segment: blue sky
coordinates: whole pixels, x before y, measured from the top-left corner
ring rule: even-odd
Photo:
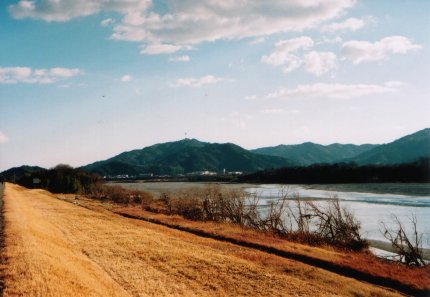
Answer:
[[[430,86],[430,2],[425,0],[407,1],[365,1],[343,0],[308,1],[250,0],[235,1],[193,0],[174,1],[136,0],[74,0],[15,0],[0,2],[0,170],[25,164],[49,167],[62,163],[78,166],[110,157],[121,152],[186,137],[211,142],[233,142],[246,148],[299,143],[310,141],[324,144],[337,143],[383,143],[430,126]]]

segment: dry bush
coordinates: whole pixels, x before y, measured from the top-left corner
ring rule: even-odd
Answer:
[[[204,220],[203,211],[202,201],[196,189],[192,189],[188,190],[178,191],[175,195],[165,192],[160,195],[159,201],[164,204],[164,208],[166,213],[171,215],[175,214],[180,215],[188,219],[197,221],[198,220]]]
[[[268,211],[265,216],[261,217],[261,222],[260,224],[264,231],[267,231],[276,234],[280,235],[284,235],[288,234],[291,230],[287,228],[286,220],[285,220],[284,216],[286,208],[288,202],[287,202],[286,198],[282,198],[275,201],[270,201]]]
[[[163,193],[159,199],[165,206],[165,213],[181,215],[185,218],[196,221],[208,221],[234,223],[241,226],[272,233],[289,239],[312,244],[329,244],[349,249],[358,250],[367,247],[367,242],[360,237],[360,225],[351,212],[339,205],[339,200],[335,196],[323,206],[319,206],[314,203],[301,200],[298,195],[292,195],[284,188],[279,194],[279,198],[269,203],[265,211],[259,210],[259,199],[258,195],[235,190],[231,191],[225,191],[218,185],[211,185],[203,189],[191,189],[180,191],[174,194]]]
[[[254,194],[250,194],[248,193],[245,197],[245,207],[244,222],[242,226],[246,226],[254,229],[261,230],[262,228],[261,224],[262,221],[260,212],[258,211],[258,207],[260,198],[258,195]]]
[[[404,264],[418,267],[426,265],[423,254],[422,243],[422,239],[423,235],[418,233],[417,228],[417,219],[415,215],[411,215],[409,218],[411,222],[412,227],[412,231],[410,236],[407,235],[405,226],[396,215],[392,215],[392,221],[393,227],[391,228],[387,226],[384,222],[380,222],[381,227],[381,231],[383,235],[391,244],[394,250],[397,255],[392,258],[395,259],[399,262]]]
[[[129,190],[124,188],[120,186],[115,185],[113,186],[104,186],[96,192],[91,195],[92,198],[103,200],[109,200],[116,203],[124,204],[128,205],[129,204],[139,204],[143,207],[152,204],[153,198],[151,194],[144,191],[136,190]]]
[[[178,214],[184,217],[184,218],[196,221],[200,221],[204,220],[204,215],[202,206],[202,202],[199,198],[191,197],[183,197],[181,198],[177,198],[171,200],[172,207],[171,208],[174,214]]]
[[[130,198],[127,190],[126,190],[120,186],[107,186],[109,187],[105,187],[104,193],[106,197],[110,200],[116,203],[128,204],[130,202]]]
[[[340,206],[339,201],[337,197],[332,197],[326,204],[325,206],[319,206],[312,202],[306,202],[311,211],[310,215],[316,228],[313,232],[319,236],[328,243],[345,248],[355,250],[360,250],[368,247],[368,243],[361,237],[360,230],[360,223],[348,209]]]

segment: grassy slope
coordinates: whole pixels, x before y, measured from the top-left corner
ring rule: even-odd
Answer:
[[[123,218],[106,211],[94,211],[55,199],[49,193],[38,190],[29,190],[7,183],[4,197],[5,231],[5,245],[3,256],[6,260],[1,270],[5,283],[4,296],[282,296],[288,295],[321,296],[343,295],[348,296],[391,296],[395,294],[383,289],[330,273],[301,263],[252,250],[170,229],[149,223]]]
[[[335,250],[330,247],[315,247],[288,241],[270,234],[257,232],[249,229],[244,229],[236,225],[208,222],[199,222],[187,220],[177,216],[171,216],[144,211],[138,207],[114,207],[113,211],[120,214],[129,215],[176,228],[187,230],[191,232],[205,234],[202,236],[213,236],[232,242],[238,242],[248,247],[247,243],[257,246],[266,250],[270,250],[275,254],[285,254],[285,257],[292,259],[298,259],[307,263],[333,271],[337,271],[341,274],[346,274],[346,270],[350,270],[351,275],[360,279],[372,279],[378,284],[383,284],[380,282],[388,282],[395,288],[401,287],[406,291],[416,291],[427,296],[426,292],[430,292],[430,267],[419,268],[407,267],[393,263],[383,261],[377,258],[369,252],[350,252],[339,250]]]

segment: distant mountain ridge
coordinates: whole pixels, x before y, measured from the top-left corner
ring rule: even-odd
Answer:
[[[276,168],[293,165],[289,160],[279,157],[267,156],[255,154],[236,145],[231,143],[211,143],[201,142],[195,139],[186,139],[178,141],[158,144],[141,149],[125,152],[106,160],[97,162],[84,166],[82,169],[103,175],[136,174],[150,173],[159,174],[183,174],[192,172],[203,171],[221,172],[225,169],[227,171],[243,171],[250,172],[270,168]]]
[[[401,164],[413,162],[421,158],[430,158],[430,127],[411,134],[389,143],[380,145],[357,156],[349,160],[361,165],[386,165]]]
[[[379,145],[369,144],[358,145],[350,144],[342,144],[336,143],[326,146],[310,142],[305,142],[305,143],[294,145],[280,145],[273,147],[265,147],[252,150],[251,151],[258,154],[282,157],[291,160],[300,166],[306,166],[318,163],[335,163],[344,161],[344,160],[353,158],[365,152],[377,147]]]
[[[84,170],[102,175],[135,175],[151,173],[158,175],[172,175],[203,171],[219,172],[228,171],[234,171],[251,172],[266,169],[285,167],[307,166],[315,164],[350,163],[354,162],[358,165],[387,165],[413,163],[422,158],[430,158],[430,127],[385,144],[380,145],[368,144],[360,145],[335,143],[330,145],[324,145],[308,142],[296,145],[280,145],[273,147],[266,147],[253,150],[247,150],[237,145],[230,143],[214,143],[202,142],[195,139],[185,139],[178,141],[157,144],[147,147],[122,153],[109,159],[95,162],[82,167]],[[9,169],[1,173],[10,180],[17,179],[32,172],[44,169],[36,166],[22,166]]]

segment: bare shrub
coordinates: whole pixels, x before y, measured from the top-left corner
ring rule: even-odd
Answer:
[[[273,233],[280,235],[288,234],[289,230],[286,225],[284,217],[287,201],[285,197],[282,198],[275,201],[271,201],[269,204],[269,208],[266,216],[261,219],[261,224],[264,228],[264,230]]]
[[[195,190],[195,194],[202,199],[202,204],[204,216],[204,220],[220,222],[225,220],[224,207],[224,198],[221,191],[221,187],[218,185],[208,185],[203,191]]]
[[[244,226],[245,222],[246,208],[246,197],[244,192],[240,191],[229,191],[224,193],[219,196],[223,199],[219,200],[221,208],[221,218],[226,221]]]
[[[103,200],[109,200],[114,202],[128,205],[129,204],[133,204],[148,205],[154,200],[151,194],[147,192],[138,190],[129,190],[117,185],[112,186],[105,186],[92,195],[91,197]]]
[[[116,203],[128,204],[130,201],[130,197],[126,190],[120,186],[106,186],[104,190],[104,194],[111,200]]]
[[[197,198],[181,198],[183,199],[178,199],[172,200],[173,203],[174,213],[178,214],[184,217],[184,218],[196,221],[202,221],[204,217],[203,212],[201,200]]]
[[[302,200],[298,194],[295,194],[291,202],[288,206],[287,210],[287,214],[289,221],[290,226],[290,230],[295,230],[295,232],[306,234],[310,233],[310,222],[312,215],[310,211],[307,203],[303,200]]]
[[[360,250],[368,246],[367,242],[361,237],[360,230],[360,224],[349,210],[340,206],[339,201],[337,197],[332,197],[324,207],[311,202],[306,202],[311,211],[311,216],[316,228],[313,232],[315,233],[328,243],[338,246],[354,250]]]
[[[405,226],[404,225],[397,216],[393,215],[391,216],[393,227],[389,227],[382,221],[380,222],[381,228],[381,232],[386,239],[390,242],[395,252],[398,256],[393,256],[400,262],[408,265],[420,267],[426,264],[423,257],[422,240],[423,235],[418,233],[417,228],[417,219],[415,214],[413,214],[409,217],[412,227],[412,231],[410,236],[407,235]]]
[[[241,226],[272,233],[291,239],[312,244],[326,243],[348,249],[359,250],[367,247],[367,242],[360,237],[360,225],[351,212],[340,206],[339,201],[336,197],[328,201],[322,206],[302,200],[298,195],[291,195],[287,189],[283,189],[279,194],[279,198],[269,203],[265,211],[259,210],[259,195],[236,190],[230,191],[225,191],[218,185],[211,185],[203,189],[191,189],[179,191],[174,194],[162,194],[159,201],[163,203],[168,214],[177,214],[191,220],[226,222],[237,224]]]
[[[259,196],[255,194],[247,193],[244,198],[245,200],[244,204],[245,204],[244,216],[243,225],[241,226],[246,226],[255,229],[259,230],[263,229],[262,224],[262,219],[259,211],[258,210],[259,200]]]
[[[140,204],[143,208],[151,203],[153,199],[153,196],[149,193],[144,191],[138,190],[130,190],[129,192],[128,190],[129,199],[130,203],[136,204]]]

